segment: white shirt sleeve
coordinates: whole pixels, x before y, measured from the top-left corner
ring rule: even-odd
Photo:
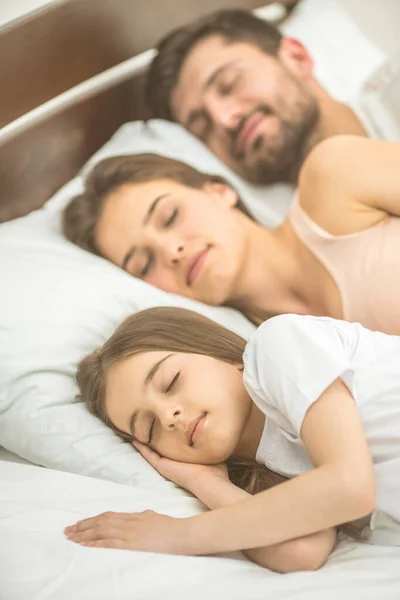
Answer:
[[[251,396],[262,411],[276,422],[279,427],[291,438],[299,438],[303,421],[309,408],[335,380],[350,368],[343,337],[332,319],[294,315],[282,315],[265,322],[257,331],[247,345],[244,357],[244,382]]]

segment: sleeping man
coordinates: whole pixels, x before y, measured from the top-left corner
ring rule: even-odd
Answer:
[[[158,44],[158,53],[151,66],[147,87],[147,101],[155,117],[176,121],[201,140],[230,168],[250,182],[263,185],[281,182],[296,184],[299,171],[306,156],[318,142],[338,134],[369,135],[361,121],[350,107],[334,99],[313,77],[313,61],[308,51],[299,40],[282,36],[276,27],[246,11],[233,10],[215,12],[169,34]]]

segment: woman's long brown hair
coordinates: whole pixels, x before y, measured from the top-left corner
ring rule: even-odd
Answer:
[[[124,439],[131,441],[131,436],[115,427],[108,417],[105,405],[107,374],[111,366],[139,353],[164,350],[173,352],[203,354],[236,365],[243,365],[243,354],[246,343],[243,338],[200,314],[184,309],[169,307],[159,307],[145,310],[128,317],[117,329],[101,348],[95,351],[81,361],[78,367],[77,380],[83,400],[91,413],[98,417]],[[251,494],[255,494],[287,480],[285,476],[275,472],[248,456],[231,456],[227,461],[229,477],[234,484]],[[362,539],[361,528],[352,522],[341,526],[340,530],[351,538],[358,540]]]

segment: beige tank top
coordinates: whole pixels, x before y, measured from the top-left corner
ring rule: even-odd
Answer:
[[[400,218],[388,216],[375,226],[360,232],[338,236],[330,234],[317,225],[303,210],[296,198],[291,208],[288,217],[299,238],[312,253],[324,266],[335,282],[341,295],[344,320],[360,323],[370,329],[392,334],[400,335]]]

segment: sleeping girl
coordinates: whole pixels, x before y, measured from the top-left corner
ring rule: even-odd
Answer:
[[[283,573],[322,567],[333,549],[339,534],[372,543],[400,545],[400,338],[365,329],[361,325],[324,317],[281,315],[262,324],[246,344],[241,337],[206,318],[188,310],[168,307],[148,309],[126,319],[103,346],[80,362],[77,378],[84,402],[91,411],[132,444],[159,473],[193,494],[211,510],[192,517],[178,519],[148,511],[134,514],[108,513],[80,521],[64,530],[69,539],[82,545],[187,555],[207,555],[240,550],[258,565]]]

